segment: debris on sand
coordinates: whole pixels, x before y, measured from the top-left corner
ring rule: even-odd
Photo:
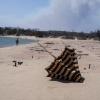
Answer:
[[[78,54],[75,53],[75,49],[71,49],[67,47],[65,49],[60,56],[57,56],[59,57],[55,59],[54,62],[52,62],[50,66],[47,68],[46,69],[47,73],[48,71],[48,77],[51,77],[53,79],[63,80],[77,82],[82,82],[80,83],[84,82],[84,78],[82,77],[80,72],[79,69],[77,57],[76,55]]]

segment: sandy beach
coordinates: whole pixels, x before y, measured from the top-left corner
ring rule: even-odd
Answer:
[[[44,69],[50,65],[50,63],[55,59],[42,49],[37,43],[33,43],[24,45],[14,46],[10,47],[0,48],[0,100],[100,100],[100,43],[99,41],[91,40],[68,40],[57,38],[40,38],[40,43],[44,46],[45,46],[47,50],[57,57],[63,50],[66,44],[71,46],[71,48],[75,48],[77,53],[81,53],[83,54],[80,59],[78,58],[79,67],[83,77],[85,77],[85,79],[84,83],[65,83],[57,81],[51,81],[50,78],[46,77],[47,73]],[[13,61],[15,60],[23,62],[23,64],[16,67],[12,66],[14,65]],[[89,66],[90,64],[90,68],[89,70]]]

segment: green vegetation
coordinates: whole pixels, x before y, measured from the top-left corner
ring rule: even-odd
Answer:
[[[85,39],[83,40],[88,39],[93,39],[100,40],[100,30],[98,30],[94,32],[87,33],[83,32],[76,32],[62,31],[54,31],[56,30],[52,31],[41,31],[38,29],[28,29],[20,28],[6,27],[0,27],[0,35],[4,36],[9,35],[13,35],[20,36],[18,35],[24,36],[22,35],[26,36],[30,36],[43,37],[56,37],[54,38],[59,37],[61,37],[67,39],[75,39],[76,36],[78,39]]]

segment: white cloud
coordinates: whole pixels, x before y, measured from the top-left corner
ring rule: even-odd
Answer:
[[[31,19],[29,23],[28,21],[26,22],[30,24],[27,24],[28,27],[35,28],[33,27],[47,30],[68,30],[72,31],[70,30],[81,31],[89,31],[93,30],[98,29],[100,28],[100,19],[99,21],[100,15],[100,1],[98,0],[51,0],[51,3],[49,7],[48,8],[44,8],[36,14],[36,16],[32,17],[34,16],[28,17]]]
[[[100,0],[50,0],[50,6],[42,8],[36,13],[35,14],[33,13],[29,15],[25,16],[22,18],[17,18],[17,16],[13,15],[6,15],[4,16],[0,15],[0,25],[7,26],[17,26],[29,28],[29,27],[34,28],[39,28],[45,30],[65,30],[84,31],[88,31],[95,30],[100,28]]]

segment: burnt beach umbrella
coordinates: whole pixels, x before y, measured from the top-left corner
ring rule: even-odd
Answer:
[[[41,47],[45,49],[45,51],[49,53],[54,59],[54,61],[50,64],[51,65],[44,69],[48,72],[48,73],[47,77],[51,77],[51,79],[61,80],[74,82],[78,82],[83,83],[85,79],[82,77],[80,72],[78,64],[77,55],[75,52],[75,49],[71,49],[67,47],[66,46],[63,52],[62,52],[60,56],[56,57],[55,56],[50,53],[52,52],[48,52],[45,47],[44,47],[39,43],[38,43]]]

